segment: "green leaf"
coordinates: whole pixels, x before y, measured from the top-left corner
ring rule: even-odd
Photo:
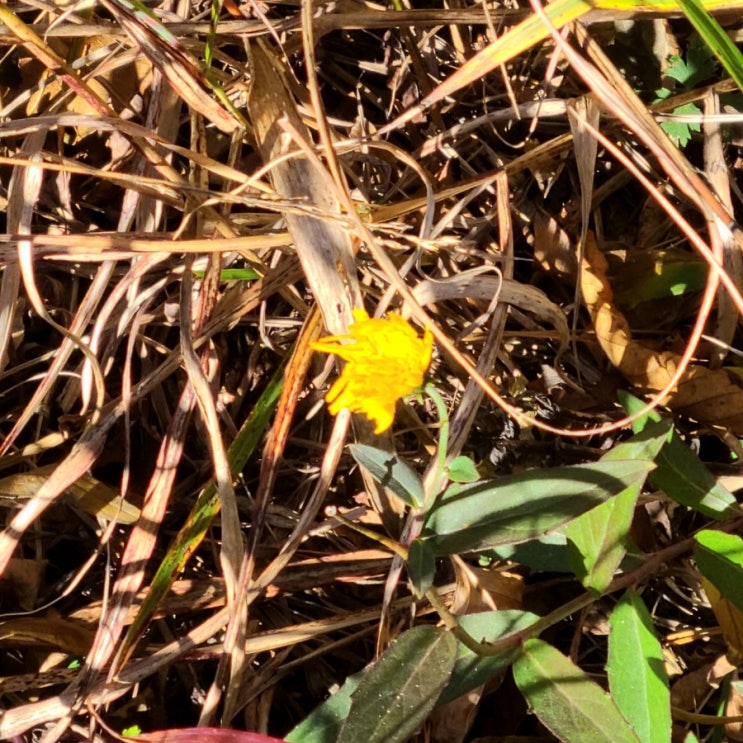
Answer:
[[[637,499],[641,491],[643,483],[637,480],[620,493],[574,520],[567,526],[565,533],[571,545],[571,560],[576,575],[586,587],[600,593],[609,585],[630,544],[629,532]],[[671,422],[663,421],[650,424],[640,433],[629,440],[618,445],[602,458],[601,462],[636,459],[653,461],[664,446],[671,432]]]
[[[743,89],[743,55],[719,23],[704,6],[700,0],[676,0],[679,6],[711,51],[716,56],[739,89]],[[690,48],[687,61],[691,52]],[[690,87],[689,82],[686,87]]]
[[[437,555],[486,549],[505,544],[514,544],[538,538],[544,534],[559,527],[636,483],[643,483],[653,465],[651,461],[609,461],[582,465],[534,470],[508,477],[466,485],[452,485],[431,510],[425,524],[424,538],[429,539]]]
[[[442,693],[436,705],[447,704],[473,689],[487,682],[510,665],[520,653],[520,645],[505,649],[497,655],[489,656],[478,655],[460,643],[458,647],[458,656],[449,683]],[[498,639],[526,628],[538,621],[539,617],[533,613],[514,610],[481,612],[460,617],[459,621],[462,628],[474,638],[484,642],[493,642]]]
[[[565,532],[571,547],[571,563],[577,578],[588,588],[598,593],[603,592],[610,583],[629,546],[629,531],[634,513],[634,508],[642,486],[641,484],[626,489],[621,493],[584,514],[570,523]]]
[[[708,273],[708,265],[702,260],[683,251],[651,249],[639,251],[625,262],[613,282],[615,302],[623,307],[634,308],[644,302],[672,297],[700,291],[704,288]],[[700,113],[698,108],[694,113]]]
[[[517,685],[532,709],[541,721],[558,739],[572,743],[639,743],[639,740],[610,697],[575,664],[556,649],[541,640],[531,639],[524,643],[522,653],[513,665],[513,674]]]
[[[418,597],[422,596],[433,584],[435,572],[435,555],[429,544],[417,538],[410,544],[407,564],[408,574],[415,592]]]
[[[740,508],[733,494],[720,484],[704,465],[698,457],[680,438],[674,430],[670,439],[656,458],[656,468],[650,475],[650,481],[653,486],[665,492],[668,497],[680,504],[693,509],[712,519],[723,520],[740,515]],[[629,415],[645,407],[642,401],[626,392],[620,392],[619,397],[622,405]],[[633,422],[633,431],[642,431],[649,421],[658,421],[662,419],[654,411]]]
[[[348,678],[339,690],[311,712],[305,719],[292,729],[285,739],[286,743],[336,743],[340,730],[350,711],[352,695],[358,687],[364,674],[363,671]]]
[[[651,617],[642,599],[633,590],[628,590],[614,609],[609,622],[611,631],[609,635],[607,671],[611,695],[619,709],[632,727],[642,743],[660,743],[671,740],[671,729],[672,725],[669,686],[660,643],[655,634]]]
[[[336,743],[404,743],[422,724],[437,701],[451,674],[457,655],[457,643],[451,632],[423,624],[405,632],[394,643],[367,671],[352,698],[351,708]]]
[[[357,462],[368,470],[377,482],[391,490],[410,506],[421,507],[424,502],[424,494],[421,478],[412,468],[395,454],[366,445],[360,444],[353,444],[348,447],[351,454]]]
[[[574,572],[574,567],[571,559],[570,550],[565,534],[560,531],[555,531],[537,539],[514,545],[503,545],[493,548],[492,552],[481,553],[485,555],[491,554],[503,560],[509,560],[529,568],[533,573],[542,572],[560,572],[567,573]]]
[[[736,606],[739,610],[743,611],[743,592],[741,588],[743,584],[743,540],[738,536],[710,530],[702,530],[694,536],[696,542],[693,553],[699,570],[720,592],[722,596]]]
[[[259,279],[261,275],[251,268],[229,268],[220,270],[220,282],[237,281],[247,281]],[[205,275],[205,271],[201,270],[195,270],[193,273],[195,278],[199,279],[203,279]]]
[[[659,419],[659,420],[646,423],[633,437],[615,446],[601,458],[600,462],[640,459],[651,462],[655,461],[659,454],[670,439],[672,432],[672,423],[668,420]]]
[[[672,55],[668,60],[668,67],[662,72],[665,76],[674,79],[687,90],[709,79],[717,71],[714,56],[708,46],[698,40],[689,45],[687,52],[687,60],[685,61],[678,55]]]
[[[458,456],[451,461],[447,467],[447,476],[451,481],[459,483],[469,483],[477,481],[480,477],[474,462],[469,458],[465,456]]]
[[[701,132],[701,124],[698,122],[665,120],[660,123],[661,128],[667,133],[678,147],[682,148],[686,147],[691,140],[691,132]],[[676,108],[671,113],[678,115],[698,115],[702,112],[695,104],[689,103]]]

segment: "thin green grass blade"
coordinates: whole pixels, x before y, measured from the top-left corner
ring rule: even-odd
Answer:
[[[222,0],[212,0],[209,32],[207,36],[204,53],[205,70],[208,77],[214,58],[214,50],[216,42],[217,28],[222,9]]]
[[[138,0],[100,0],[101,4],[111,13],[126,32],[139,46],[144,54],[156,65],[185,102],[226,133],[231,133],[237,128],[247,129],[247,122],[244,116],[233,104],[220,84],[205,73],[198,61],[185,49],[178,39],[154,14],[148,7]],[[212,92],[222,105],[218,105],[204,91]]]
[[[717,21],[709,12],[700,0],[677,0],[678,4],[688,19],[737,85],[739,89],[743,90],[743,55]]]

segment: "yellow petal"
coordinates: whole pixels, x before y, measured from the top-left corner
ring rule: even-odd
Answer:
[[[363,413],[375,423],[375,433],[389,429],[393,421],[396,401],[406,396],[421,386],[433,354],[433,335],[427,327],[422,338],[406,320],[396,313],[390,313],[387,319],[369,317],[364,309],[356,309],[353,313],[356,321],[350,326],[348,335],[323,337],[311,345],[314,350],[337,354],[347,362],[340,376],[332,386],[325,398],[331,414],[336,414],[344,407],[355,413]]]

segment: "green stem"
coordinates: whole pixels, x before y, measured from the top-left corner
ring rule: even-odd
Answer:
[[[434,469],[430,478],[426,478],[423,510],[424,514],[429,510],[440,491],[446,479],[446,464],[448,447],[449,427],[450,423],[447,407],[439,391],[431,381],[424,386],[424,391],[435,404],[440,422],[439,439]]]

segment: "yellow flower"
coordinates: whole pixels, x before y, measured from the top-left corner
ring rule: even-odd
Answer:
[[[420,387],[431,360],[433,349],[433,335],[427,327],[421,339],[407,320],[395,313],[389,313],[388,319],[370,319],[365,310],[356,308],[353,312],[355,321],[349,328],[349,335],[323,337],[310,345],[314,350],[336,354],[347,362],[342,372],[325,397],[330,414],[336,415],[341,409],[346,408],[355,413],[363,413],[375,423],[375,434],[387,430],[393,422],[396,401]]]

